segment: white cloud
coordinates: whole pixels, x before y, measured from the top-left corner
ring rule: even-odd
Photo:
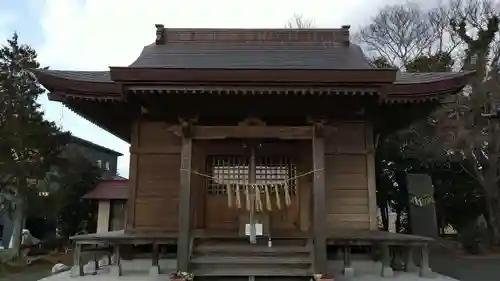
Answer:
[[[111,66],[125,66],[132,62],[139,54],[143,46],[153,42],[155,33],[154,24],[161,23],[168,27],[229,27],[236,28],[283,27],[286,21],[295,13],[303,14],[307,18],[314,19],[316,27],[339,27],[344,24],[351,24],[354,28],[370,20],[379,7],[389,4],[404,3],[404,0],[354,0],[344,1],[322,0],[288,0],[276,1],[265,0],[243,1],[214,0],[210,1],[200,0],[169,1],[165,0],[45,0],[41,24],[43,31],[44,43],[39,50],[41,62],[54,68],[101,70]],[[117,149],[128,155],[128,150],[127,145],[98,130],[87,122],[81,120],[72,113],[65,113],[64,129],[69,129],[78,135],[101,144]],[[46,106],[49,116],[57,121],[60,110],[52,104]],[[123,174],[128,174],[128,156],[120,161],[120,168]],[[423,0],[419,2],[430,3],[434,0]]]

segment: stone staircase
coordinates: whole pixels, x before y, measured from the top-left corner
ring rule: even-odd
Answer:
[[[307,238],[284,238],[272,240],[272,247],[268,247],[268,238],[257,238],[257,244],[250,244],[247,237],[236,237],[234,238],[198,238],[193,241],[191,260],[191,266],[195,276],[216,277],[236,277],[240,276],[273,277],[308,277],[312,276],[313,255],[311,251],[312,245]]]

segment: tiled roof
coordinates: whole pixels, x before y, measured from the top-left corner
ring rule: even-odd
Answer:
[[[65,79],[85,82],[104,83],[112,83],[113,81],[111,80],[109,71],[80,71],[60,70],[40,69],[35,71],[50,75],[54,77]]]
[[[138,59],[129,67],[160,68],[184,68],[207,69],[320,69],[326,70],[345,69],[371,69],[372,67],[365,57],[360,47],[353,44],[346,45],[338,42],[279,42],[271,41],[225,42],[212,41],[214,42],[168,42],[164,45],[153,44],[145,47]]]
[[[414,73],[402,72],[398,72],[396,79],[395,84],[400,84],[423,83],[427,83],[444,80],[469,73],[470,72],[422,72]]]
[[[42,72],[55,77],[62,78],[70,80],[100,83],[113,83],[109,75],[109,71],[74,71],[52,70],[39,70]],[[401,72],[397,74],[397,77],[394,83],[399,84],[423,83],[434,82],[449,79],[458,76],[462,76],[466,72],[436,72],[414,73]]]

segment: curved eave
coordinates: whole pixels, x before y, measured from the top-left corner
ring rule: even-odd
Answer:
[[[113,135],[128,143],[130,143],[132,117],[130,112],[126,103],[120,101],[100,100],[96,100],[82,99],[70,97],[66,97],[62,102],[66,107],[76,114],[82,117],[93,124],[103,129]]]
[[[59,101],[63,99],[67,96],[73,96],[77,98],[104,99],[121,99],[122,88],[121,85],[109,79],[109,73],[106,71],[64,71],[40,69],[33,69],[32,72],[40,83],[50,92],[49,99]]]
[[[362,69],[358,70],[348,69],[337,69],[333,70],[319,69],[208,69],[154,68],[122,67],[110,67],[110,77],[113,81],[127,83],[192,83],[203,82],[226,83],[258,83],[262,84],[269,83],[306,84],[318,83],[353,84],[364,84],[381,85],[395,82],[397,71],[394,69]]]
[[[386,86],[382,91],[380,97],[381,102],[388,103],[414,103],[432,101],[437,101],[448,95],[455,94],[462,90],[469,82],[474,73],[473,71],[465,71],[451,74],[447,77],[426,81],[417,79],[400,82],[396,81],[394,84]],[[436,73],[437,76],[440,73]]]

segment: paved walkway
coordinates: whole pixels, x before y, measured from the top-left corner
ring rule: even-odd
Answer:
[[[439,273],[461,281],[499,281],[500,271],[500,256],[492,257],[458,257],[442,255],[434,255],[430,257],[433,270]],[[49,271],[34,272],[22,273],[0,278],[0,281],[9,281],[13,280],[20,281],[36,281],[40,280],[47,281],[77,280],[69,278],[69,273],[64,273],[55,276],[51,276]],[[80,280],[99,281],[128,280],[148,280],[146,281],[167,280],[164,274],[156,279],[147,277],[141,274],[143,278],[137,279],[138,275],[132,273],[130,276],[127,272],[128,277],[124,276],[118,279],[114,277],[104,274],[97,276],[85,276]],[[376,281],[380,280],[386,281],[389,279],[384,279],[377,276],[372,276],[366,275],[353,281]],[[390,281],[415,281],[419,280],[415,275],[409,276],[400,276]],[[435,281],[442,280],[454,280],[452,279],[444,277],[438,279],[431,279]],[[342,278],[336,278],[336,280],[342,280]],[[419,279],[428,281],[430,279]]]
[[[431,258],[431,263],[434,271],[438,272],[462,281],[500,281],[500,256],[491,257],[493,256],[485,257],[457,257],[442,255],[433,255]]]

